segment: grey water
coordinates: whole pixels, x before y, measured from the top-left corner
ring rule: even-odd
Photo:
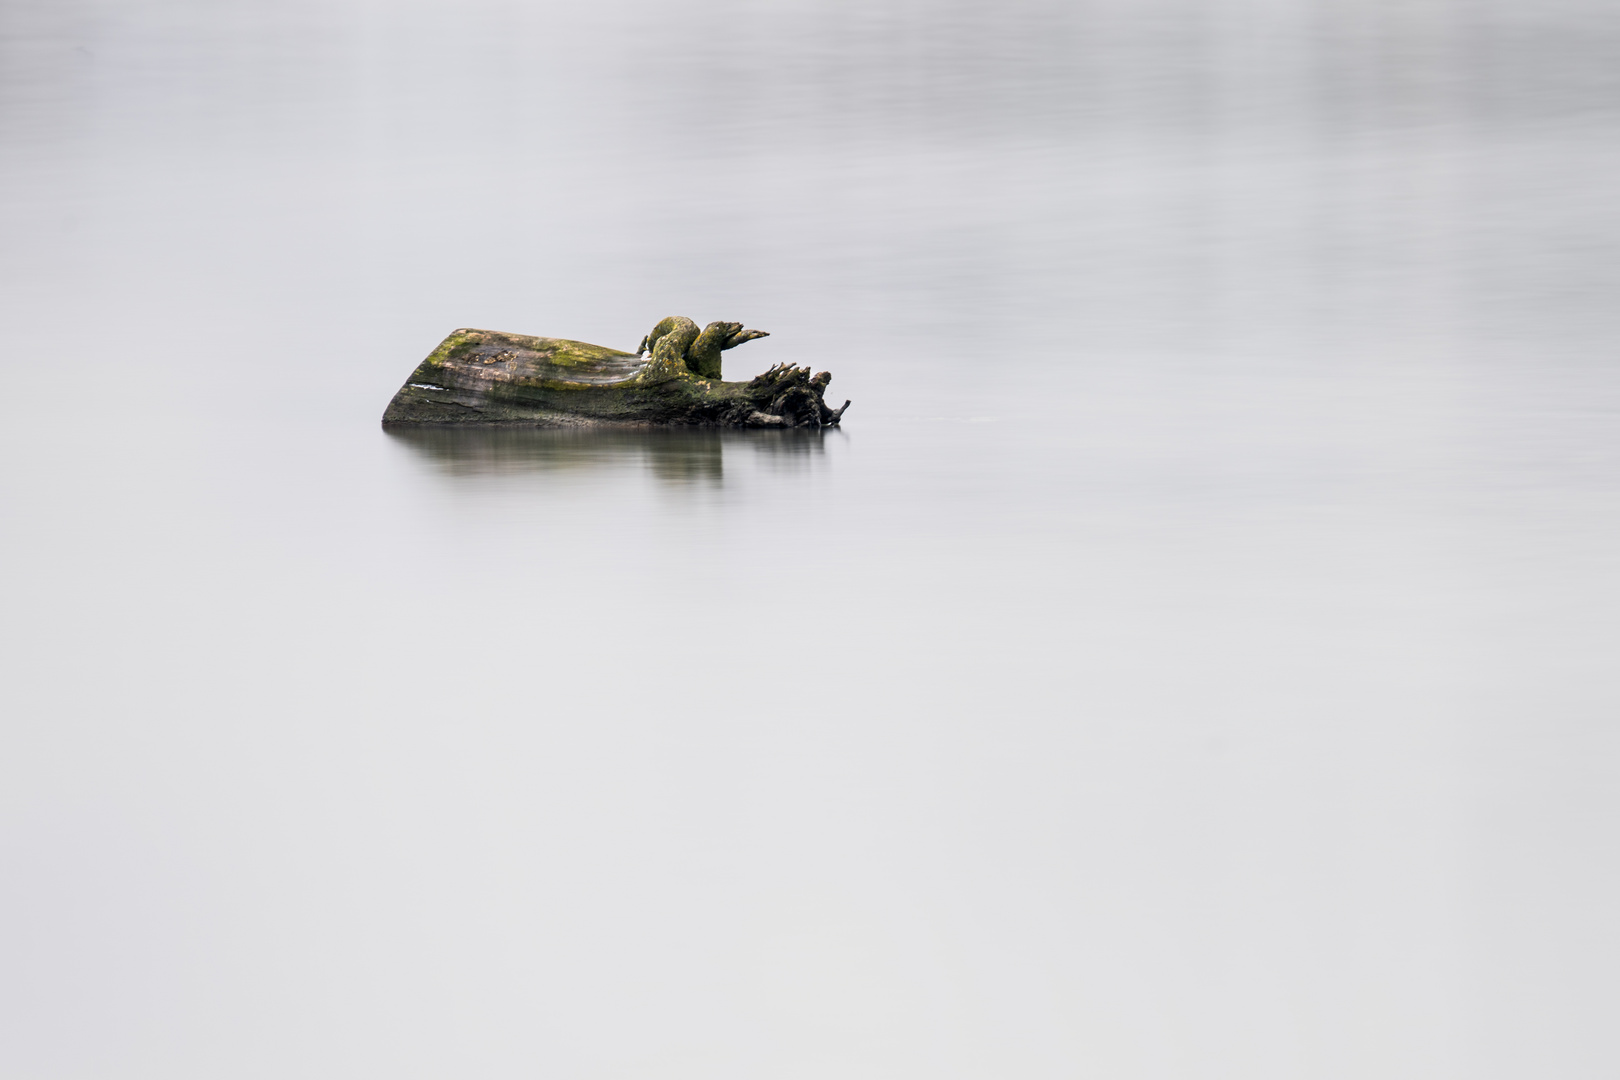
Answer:
[[[0,1074],[19,1077],[1144,1078],[1603,1078],[1619,1070],[1620,818],[1620,18],[1601,0],[866,0],[599,0],[3,0],[0,4],[0,278],[5,404],[0,434]],[[726,355],[728,378],[789,361],[831,371],[844,425],[821,433],[380,430],[387,399],[445,334],[463,325],[632,347],[667,314],[743,321],[772,335]]]

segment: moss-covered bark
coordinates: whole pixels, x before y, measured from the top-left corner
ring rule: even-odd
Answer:
[[[767,334],[727,322],[713,322],[700,331],[691,319],[671,316],[656,325],[637,355],[575,341],[466,329],[454,331],[412,374],[386,408],[383,424],[692,425],[727,427],[822,427],[836,425],[849,403],[835,410],[826,405],[823,393],[831,378],[826,372],[812,376],[809,370],[780,364],[747,382],[722,382],[720,353]]]

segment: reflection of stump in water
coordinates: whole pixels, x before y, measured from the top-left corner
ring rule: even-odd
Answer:
[[[648,469],[658,480],[675,485],[698,483],[720,484],[723,480],[723,433],[712,430],[630,430],[610,428],[545,428],[408,426],[389,429],[389,434],[453,476],[484,476]]]
[[[653,475],[661,481],[675,484],[705,482],[717,485],[723,481],[723,450],[719,433],[711,431],[660,432],[646,442],[646,460]]]
[[[468,329],[454,331],[412,374],[391,400],[383,416],[383,426],[426,425],[643,426],[819,429],[838,425],[848,403],[834,410],[823,399],[831,374],[780,363],[745,383],[721,381],[721,352],[768,335],[731,322],[713,322],[701,330],[685,316],[663,319],[643,340],[639,353],[629,353],[581,342]]]

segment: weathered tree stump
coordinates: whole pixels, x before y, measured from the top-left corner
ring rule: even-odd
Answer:
[[[721,380],[721,352],[768,334],[731,322],[713,322],[701,330],[685,316],[660,320],[635,354],[575,341],[469,329],[455,330],[420,364],[390,402],[381,420],[385,426],[420,424],[633,425],[787,428],[835,427],[849,404],[829,409],[823,396],[831,374],[780,364],[744,383]]]

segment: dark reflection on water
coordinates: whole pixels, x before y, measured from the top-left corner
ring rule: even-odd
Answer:
[[[727,453],[756,453],[774,466],[798,467],[825,453],[826,433],[808,430],[741,432],[694,429],[651,430],[594,428],[484,428],[421,427],[388,429],[389,436],[451,476],[482,477],[527,473],[609,471],[643,468],[660,481],[675,485],[700,483],[719,486],[724,480],[724,460]]]

